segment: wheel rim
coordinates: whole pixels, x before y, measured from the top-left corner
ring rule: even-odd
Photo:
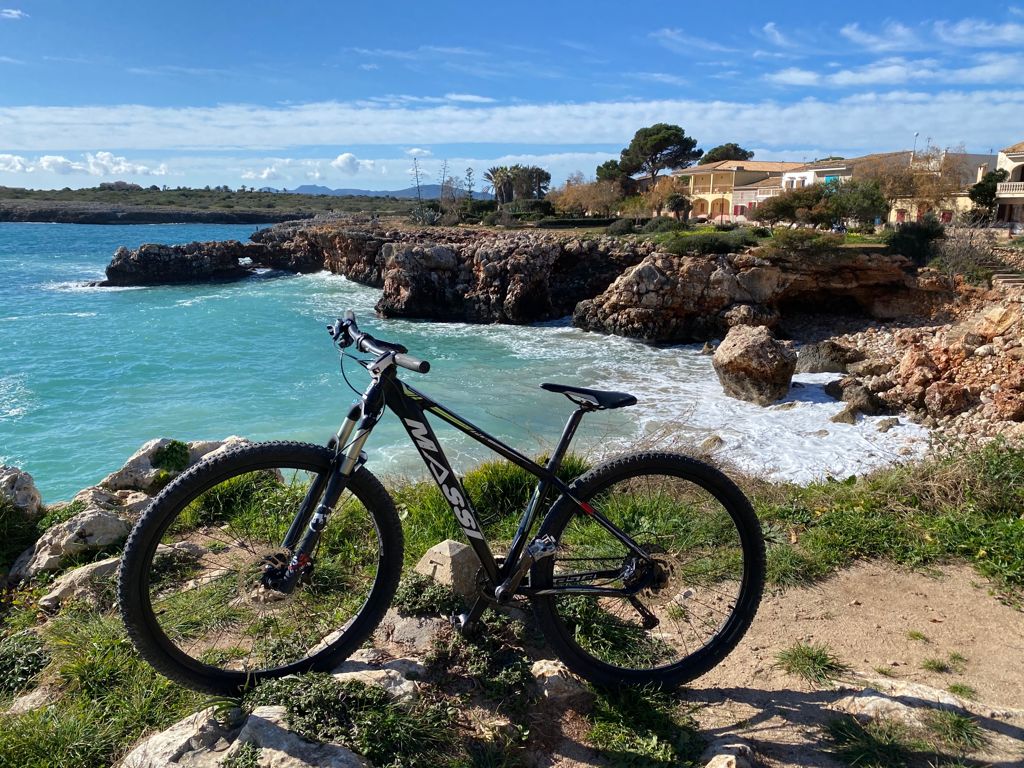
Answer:
[[[581,514],[570,516],[559,535],[559,547],[552,563],[552,583],[622,588],[630,585],[642,610],[626,598],[588,595],[553,595],[551,599],[563,636],[578,653],[610,668],[648,672],[670,668],[708,653],[734,622],[747,580],[748,569],[739,527],[722,501],[691,479],[668,473],[639,471],[609,482],[590,494],[586,500],[654,557],[657,567],[647,567],[590,517]],[[615,571],[615,576],[584,578],[587,573]]]
[[[346,491],[336,504],[313,557],[313,565],[289,595],[266,586],[265,571],[291,559],[281,545],[295,514],[320,471],[309,467],[274,464],[209,480],[178,503],[177,512],[167,521],[150,558],[142,584],[145,615],[164,647],[182,663],[204,674],[221,671],[247,677],[308,664],[310,659],[340,642],[343,633],[358,617],[379,579],[381,551],[380,536],[373,516],[351,491]]]

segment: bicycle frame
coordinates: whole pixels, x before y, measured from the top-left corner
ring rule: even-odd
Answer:
[[[393,362],[385,357],[367,366],[373,378],[360,400],[354,404],[331,443],[336,452],[337,471],[326,481],[326,489],[316,483],[310,490],[285,539],[284,546],[295,551],[289,571],[301,569],[304,554],[308,557],[331,510],[343,491],[345,480],[366,458],[362,448],[386,408],[394,412],[401,422],[475,552],[492,589],[507,588],[509,594],[532,596],[559,593],[630,596],[631,590],[570,584],[543,590],[518,586],[530,564],[523,555],[545,496],[553,488],[640,558],[650,563],[653,557],[590,505],[575,498],[571,489],[556,474],[584,414],[595,409],[583,403],[570,415],[557,445],[546,465],[538,464],[423,393],[398,379]],[[451,466],[425,414],[431,413],[512,463],[535,476],[538,480],[506,555],[500,562],[495,558],[485,538],[471,500]],[[578,582],[583,575],[593,578],[615,578],[621,569],[573,575]],[[314,513],[308,507],[322,495],[322,499]],[[307,534],[297,541],[305,528]]]

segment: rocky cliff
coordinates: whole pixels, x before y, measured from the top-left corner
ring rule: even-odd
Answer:
[[[952,297],[953,283],[933,273],[917,274],[909,259],[876,251],[845,249],[823,256],[791,253],[766,253],[766,249],[723,255],[674,255],[656,252],[622,274],[601,294],[577,304],[573,323],[582,328],[658,342],[693,341],[719,337],[735,325],[775,325],[783,312],[790,308],[823,310],[854,309],[876,318],[890,318],[914,312],[926,312]]]

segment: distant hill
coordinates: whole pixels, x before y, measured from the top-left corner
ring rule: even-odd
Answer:
[[[376,197],[392,197],[398,199],[415,199],[417,195],[415,186],[399,190],[370,190],[349,188],[335,189],[320,185],[302,185],[294,189],[288,190],[280,190],[269,187],[260,188],[260,192],[277,192],[286,191],[290,193],[319,196],[353,196]],[[440,195],[441,186],[437,184],[426,184],[420,186],[420,193],[423,199],[437,199]],[[493,199],[493,195],[487,193],[475,192],[474,199],[489,200]]]

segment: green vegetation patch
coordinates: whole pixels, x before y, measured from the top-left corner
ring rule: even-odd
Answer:
[[[677,231],[655,237],[664,249],[675,255],[701,255],[733,253],[758,242],[758,238],[749,227],[740,227],[730,231],[717,231],[706,229],[690,231]]]
[[[401,579],[392,604],[401,614],[411,616],[436,616],[447,617],[458,612],[464,607],[462,599],[450,586],[444,585],[427,576],[413,572]]]
[[[0,637],[0,698],[15,694],[32,686],[49,660],[49,655],[43,642],[38,635],[30,631],[21,631]]]
[[[175,472],[180,472],[187,468],[189,461],[189,449],[186,443],[176,440],[172,440],[154,451],[151,462],[154,467]]]
[[[694,766],[705,745],[692,718],[683,713],[680,705],[671,695],[659,691],[625,688],[619,691],[598,691],[589,719],[592,725],[587,738],[611,765],[640,768],[650,766]]]
[[[448,757],[455,745],[455,712],[442,704],[420,701],[406,709],[393,702],[384,689],[352,681],[340,682],[329,675],[316,673],[265,682],[246,695],[246,706],[285,705],[288,726],[305,738],[319,742],[336,742],[352,749],[380,768],[430,768],[448,763]]]
[[[776,230],[771,240],[762,251],[767,255],[792,255],[814,257],[826,256],[837,252],[839,248],[844,242],[844,235],[806,228],[790,229],[781,228]]]
[[[1010,599],[1020,603],[1024,572],[1024,451],[998,439],[977,450],[960,450],[946,457],[881,470],[865,476],[799,486],[748,482],[748,491],[765,528],[785,530],[789,535],[768,541],[768,580],[781,585],[813,582],[858,559],[885,559],[914,568],[953,559],[965,559],[1004,590]]]
[[[827,645],[798,642],[792,646],[779,652],[776,657],[776,666],[791,674],[800,677],[812,685],[831,687],[835,681],[850,671],[849,667],[836,656]]]
[[[910,765],[913,754],[924,745],[914,740],[908,728],[898,722],[881,718],[863,724],[853,717],[844,717],[830,722],[825,728],[833,743],[833,751],[839,759],[847,765],[859,768],[890,768]]]

